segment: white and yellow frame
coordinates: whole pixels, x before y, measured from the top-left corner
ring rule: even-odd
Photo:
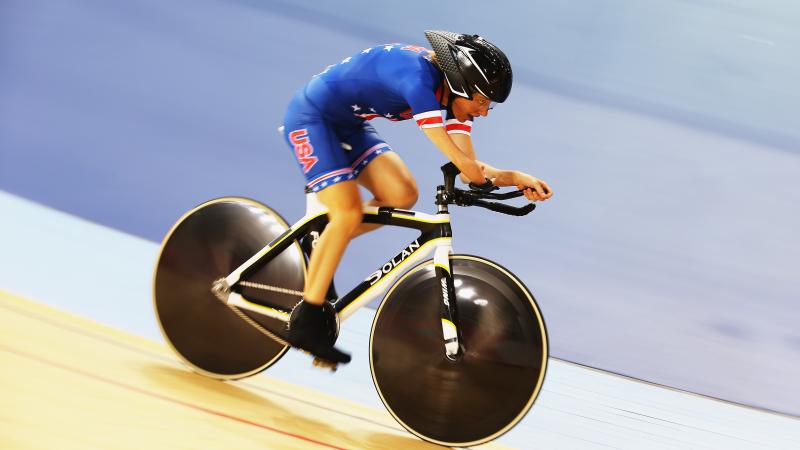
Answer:
[[[439,201],[444,192],[444,187],[440,186],[437,197],[438,213],[433,215],[414,211],[383,207],[365,207],[363,222],[417,229],[421,234],[392,258],[374,271],[348,293],[336,300],[333,304],[341,320],[345,320],[361,307],[365,305],[392,286],[406,270],[429,258],[433,254],[434,265],[440,291],[442,328],[445,352],[448,358],[456,359],[462,350],[460,332],[457,326],[457,303],[449,299],[456,299],[449,256],[452,252],[452,231],[446,202]],[[327,210],[314,193],[307,193],[307,210],[304,216],[231,273],[224,279],[228,293],[227,304],[288,322],[290,311],[276,305],[270,306],[251,302],[244,298],[237,287],[239,282],[268,263],[293,243],[298,242],[312,230],[322,230],[328,222]]]

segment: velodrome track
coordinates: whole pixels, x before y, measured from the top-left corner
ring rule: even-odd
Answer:
[[[7,339],[0,346],[0,358],[4,369],[0,378],[6,391],[2,401],[5,423],[3,436],[4,448],[210,448],[262,449],[267,448],[329,448],[423,449],[439,447],[419,440],[398,426],[386,412],[271,377],[261,376],[234,383],[217,381],[186,371],[164,345],[5,293],[1,293],[0,324]],[[505,448],[498,445],[489,445],[485,448]]]
[[[511,220],[461,208],[457,214],[458,250],[497,259],[530,284],[544,310],[555,355],[673,386],[796,415],[781,415],[672,390],[553,359],[543,391],[527,418],[494,445],[527,449],[800,448],[800,364],[797,258],[799,252],[796,177],[800,173],[797,87],[798,7],[787,2],[536,2],[516,2],[513,13],[470,0],[454,11],[449,4],[233,0],[193,0],[128,2],[4,0],[0,14],[0,448],[42,448],[431,448],[402,430],[385,412],[372,385],[366,356],[371,310],[362,310],[343,326],[342,346],[354,352],[355,361],[334,375],[311,368],[308,358],[292,351],[264,374],[240,382],[218,383],[186,371],[163,343],[151,307],[150,278],[158,240],[183,210],[216,195],[244,195],[263,200],[292,220],[302,212],[300,175],[275,129],[291,92],[328,64],[366,47],[398,40],[424,44],[421,31],[429,27],[485,33],[514,55],[514,97],[475,127],[480,156],[496,166],[530,171],[550,181],[558,195],[527,220]],[[374,124],[410,166],[420,186],[419,209],[428,210],[443,159],[410,124]],[[393,229],[353,244],[336,280],[346,286],[396,249]]]
[[[161,340],[151,309],[150,272],[157,252],[156,244],[0,192],[0,207],[12,220],[3,220],[0,239],[0,448],[22,449],[45,448],[384,448],[435,448],[404,431],[381,406],[370,379],[366,352],[371,310],[363,309],[343,325],[341,344],[354,352],[354,362],[333,374],[312,368],[307,357],[292,351],[265,373],[245,380],[223,383],[196,375],[181,365]],[[516,428],[485,448],[550,449],[556,448],[697,449],[800,449],[800,420],[682,392],[552,359],[543,391],[531,411]]]
[[[0,189],[157,243],[180,213],[207,199],[236,194],[264,201],[291,221],[300,217],[304,208],[301,173],[277,129],[291,94],[325,66],[374,45],[397,41],[424,44],[423,30],[431,27],[484,33],[506,48],[515,65],[513,98],[476,122],[474,140],[480,158],[498,167],[528,171],[548,181],[557,195],[526,218],[504,217],[473,208],[454,210],[455,250],[497,260],[531,286],[549,323],[553,355],[690,391],[800,416],[800,342],[797,271],[800,221],[796,184],[800,171],[799,80],[800,8],[795,2],[687,1],[513,2],[513,13],[472,0],[450,9],[447,3],[280,0],[139,0],[135,2],[5,0],[0,3]],[[410,122],[373,121],[377,130],[407,163],[419,185],[419,210],[430,211],[444,158]],[[352,285],[394,253],[407,230],[386,229],[353,242],[337,275],[339,285]]]

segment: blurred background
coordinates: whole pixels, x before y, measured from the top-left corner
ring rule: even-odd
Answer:
[[[0,189],[157,243],[182,213],[207,199],[229,195],[249,196],[271,205],[292,223],[304,214],[303,177],[277,130],[291,94],[328,65],[368,47],[393,41],[425,45],[425,28],[481,34],[503,48],[513,63],[515,80],[511,98],[475,123],[473,137],[479,157],[493,166],[527,171],[549,182],[556,195],[526,218],[503,217],[484,210],[453,210],[456,252],[486,255],[513,271],[534,291],[548,323],[552,356],[680,389],[795,415],[800,415],[800,263],[800,188],[800,4],[789,0],[636,1],[632,0],[429,3],[411,2],[196,0],[106,2],[98,0],[0,0]],[[422,192],[416,209],[433,212],[433,197],[444,159],[412,122],[372,121],[411,168]],[[336,279],[341,294],[414,238],[410,231],[382,229],[352,242]]]

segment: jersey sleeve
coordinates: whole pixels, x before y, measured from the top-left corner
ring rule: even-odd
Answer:
[[[403,95],[411,108],[414,120],[416,120],[418,126],[423,129],[430,128],[443,127],[444,123],[442,114],[438,100],[430,87],[419,84],[414,85],[412,81],[407,81],[408,86],[404,86]]]
[[[435,94],[436,86],[436,80],[427,73],[423,71],[413,71],[402,78],[398,84],[399,91],[410,107],[418,126],[422,129],[429,128],[444,127],[444,122],[440,104]]]
[[[471,135],[471,133],[473,122],[472,120],[467,120],[462,122],[455,118],[455,117],[451,110],[448,108],[446,116],[445,125],[446,132],[449,134],[460,134]]]

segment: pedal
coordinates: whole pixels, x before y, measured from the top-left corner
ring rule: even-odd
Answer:
[[[312,362],[312,366],[317,368],[330,370],[331,372],[335,372],[338,367],[338,363],[333,362],[315,357]]]

